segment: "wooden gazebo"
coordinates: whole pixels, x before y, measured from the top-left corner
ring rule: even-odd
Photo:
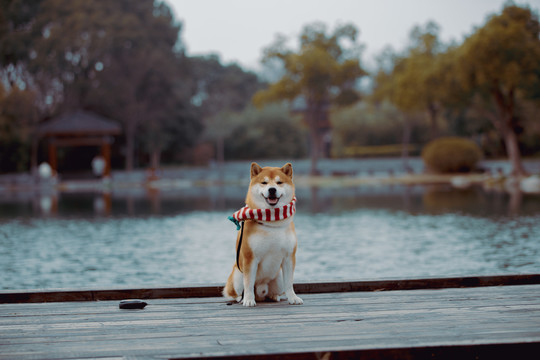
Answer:
[[[46,138],[48,145],[48,159],[51,167],[56,173],[57,169],[57,147],[92,146],[96,146],[101,148],[101,155],[105,161],[105,166],[103,176],[110,176],[111,164],[111,154],[110,147],[114,140],[114,135],[118,135],[122,132],[120,125],[97,114],[81,110],[73,112],[66,113],[41,125],[39,130],[41,137]]]

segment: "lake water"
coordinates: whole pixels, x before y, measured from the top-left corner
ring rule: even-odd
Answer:
[[[105,194],[11,194],[0,199],[0,289],[141,287],[180,286],[188,284],[221,284],[225,282],[235,258],[236,228],[226,217],[242,206],[246,189],[242,186],[196,187],[163,192],[134,189]],[[457,190],[450,187],[361,186],[345,188],[297,188],[298,208],[295,221],[299,243],[295,281],[345,280],[447,276],[540,273],[540,195],[487,192],[479,188]]]

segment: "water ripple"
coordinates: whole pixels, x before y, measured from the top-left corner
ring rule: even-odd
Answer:
[[[107,287],[124,286],[177,286],[196,283],[224,283],[235,259],[235,227],[227,220],[228,212],[193,212],[181,215],[141,218],[53,219],[45,218],[7,221],[0,225],[0,288],[5,289]],[[417,215],[399,211],[379,210],[357,210],[336,214],[297,214],[295,220],[299,242],[295,281],[366,279],[370,278],[475,275],[540,272],[540,216],[485,218],[457,214]]]

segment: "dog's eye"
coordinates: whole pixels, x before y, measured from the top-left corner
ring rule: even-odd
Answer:
[[[284,183],[282,181],[278,181],[277,183],[278,185],[282,185]]]
[[[260,184],[266,185],[269,183],[265,181],[264,181]]]

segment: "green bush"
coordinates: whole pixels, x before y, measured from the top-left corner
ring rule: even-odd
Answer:
[[[301,158],[307,155],[304,137],[300,130],[293,124],[289,120],[281,118],[271,119],[272,120],[264,119],[259,122],[258,126],[254,128],[240,126],[233,129],[231,136],[226,139],[225,144],[225,154],[227,159],[252,159],[257,158],[261,159],[274,158]]]
[[[228,133],[225,137],[225,159],[238,159],[301,158],[307,155],[306,137],[301,125],[299,119],[291,117],[288,107],[284,104],[275,104],[259,109],[252,107],[248,107],[240,113],[230,113],[222,118],[228,125]]]
[[[482,157],[482,153],[479,147],[473,142],[465,138],[453,137],[444,137],[432,141],[426,145],[422,151],[422,158],[429,170],[441,173],[468,172],[474,169],[477,163]]]

